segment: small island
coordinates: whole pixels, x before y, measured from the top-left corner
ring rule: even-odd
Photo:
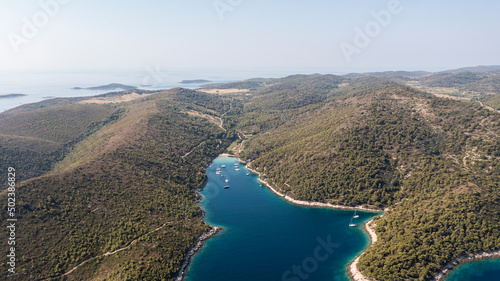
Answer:
[[[71,89],[78,90],[83,90],[81,89],[88,90],[130,90],[138,88],[134,86],[132,86],[116,83],[111,83],[111,84],[94,87],[83,88],[81,87],[74,87]]]
[[[178,82],[181,84],[192,84],[209,83],[213,81],[201,79],[196,79],[194,80],[182,80]]]
[[[15,94],[10,94],[0,95],[0,98],[14,98],[18,97],[27,96],[26,94],[21,94],[13,93]]]

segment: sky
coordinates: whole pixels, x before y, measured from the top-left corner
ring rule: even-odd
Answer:
[[[167,68],[206,68],[252,70],[293,69],[303,72],[343,72],[397,70],[420,70],[435,71],[477,65],[500,65],[500,0],[471,1],[389,0],[319,0],[313,1],[285,0],[119,0],[98,1],[94,0],[0,0],[0,71],[14,72],[33,71],[124,70],[143,69],[148,66]]]

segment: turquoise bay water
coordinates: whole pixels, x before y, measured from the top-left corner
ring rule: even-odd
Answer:
[[[474,281],[478,280],[485,281],[495,281],[500,280],[500,259],[485,259],[463,264],[454,269],[445,279],[445,281]]]
[[[205,220],[211,225],[224,228],[219,234],[206,241],[205,245],[193,258],[186,274],[185,281],[270,281],[280,280],[289,281],[312,280],[349,280],[345,268],[355,257],[369,245],[369,238],[360,227],[348,227],[354,211],[335,210],[324,208],[315,208],[293,205],[259,184],[257,175],[252,174],[247,177],[248,172],[243,165],[239,165],[240,171],[235,171],[236,158],[222,156],[217,158],[207,170],[209,180],[202,193],[205,197],[201,204],[206,211]],[[360,225],[372,218],[376,213],[358,212],[359,218],[354,221]],[[226,164],[226,168],[221,168],[223,178],[216,174],[216,169]],[[229,189],[224,189],[224,185],[230,185]],[[225,182],[226,177],[230,182]]]

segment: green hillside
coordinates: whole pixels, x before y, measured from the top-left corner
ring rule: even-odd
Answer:
[[[285,124],[264,132],[246,142],[242,158],[252,160],[252,166],[265,174],[266,179],[281,191],[296,199],[331,203],[339,205],[390,208],[378,222],[377,233],[380,240],[360,259],[360,268],[368,275],[381,280],[427,280],[450,260],[461,255],[500,248],[500,210],[499,205],[500,157],[500,116],[474,104],[437,98],[400,85],[373,80],[369,91],[360,91],[368,80],[351,80],[344,96],[319,103],[300,114]]]
[[[70,148],[72,143],[88,134],[97,125],[118,109],[109,106],[101,105],[84,105],[74,104],[63,106],[56,106],[34,110],[13,115],[0,119],[0,167],[12,166],[17,169],[19,176],[18,180],[24,180],[41,175],[49,171],[54,163],[61,160]],[[6,173],[1,173],[0,180],[6,181]]]
[[[76,150],[67,152],[66,158],[75,160],[71,153],[79,153],[83,148],[90,155],[86,161],[69,164],[60,171],[26,181],[18,187],[17,193],[19,197],[17,217],[20,231],[16,241],[20,245],[16,252],[19,267],[15,270],[21,273],[8,280],[25,280],[29,277],[34,280],[90,280],[172,280],[176,275],[188,251],[194,244],[200,234],[207,231],[208,227],[202,220],[202,212],[197,203],[196,190],[202,187],[206,179],[204,168],[234,140],[235,134],[224,131],[208,120],[183,113],[183,109],[204,98],[206,103],[204,108],[217,115],[222,113],[213,109],[224,109],[224,102],[218,97],[186,90],[181,92],[174,90],[145,99],[122,105],[125,113],[115,120],[105,124],[99,123],[81,128],[96,129],[91,134],[87,134],[74,145]],[[56,135],[78,136],[77,130],[66,129]],[[53,116],[54,122],[65,122]],[[1,269],[6,272],[6,264],[2,264]],[[85,148],[78,147],[79,143],[86,144]],[[77,267],[69,275],[62,275]],[[0,196],[6,202],[4,191]],[[2,212],[2,219],[5,220],[6,212]],[[102,133],[103,138],[93,138]],[[35,122],[30,126],[42,126]]]

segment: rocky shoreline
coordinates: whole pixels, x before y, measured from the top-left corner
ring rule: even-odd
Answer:
[[[432,280],[435,281],[439,281],[443,280],[447,273],[448,273],[457,266],[463,263],[471,262],[477,260],[492,258],[500,257],[500,249],[495,251],[481,252],[481,253],[465,255],[455,259],[450,262],[437,274],[435,276]]]
[[[201,249],[205,241],[218,233],[221,229],[220,227],[212,227],[212,228],[209,232],[204,233],[199,237],[197,242],[195,246],[189,251],[182,265],[177,278],[174,280],[178,281],[182,281],[183,280],[185,276],[185,272],[190,262],[192,257]]]

